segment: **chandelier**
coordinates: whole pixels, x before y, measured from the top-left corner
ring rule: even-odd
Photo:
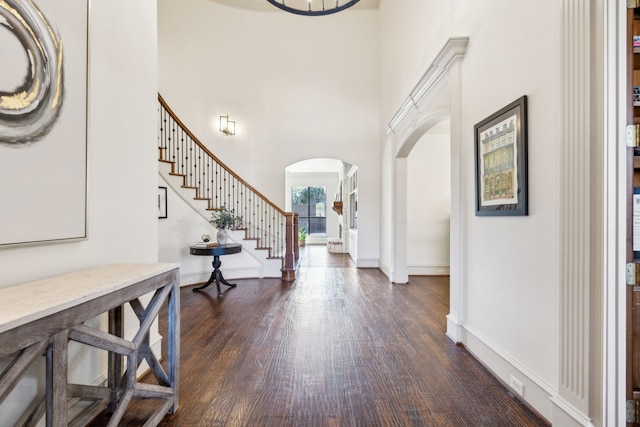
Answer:
[[[360,0],[266,0],[271,4],[285,11],[299,15],[314,16],[328,15],[342,11],[356,4]]]

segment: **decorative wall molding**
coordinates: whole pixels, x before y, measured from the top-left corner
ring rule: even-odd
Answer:
[[[602,214],[599,247],[603,248],[602,258],[602,270],[599,275],[603,280],[593,288],[600,291],[593,296],[598,299],[591,306],[603,308],[599,319],[595,319],[594,325],[601,325],[600,340],[592,343],[592,348],[599,346],[594,353],[600,360],[592,360],[593,372],[595,376],[600,368],[600,381],[591,396],[591,402],[600,405],[602,412],[598,418],[597,412],[593,418],[602,426],[624,425],[626,421],[626,324],[627,316],[625,274],[622,265],[626,263],[627,179],[628,148],[617,142],[624,141],[627,121],[627,68],[626,55],[627,43],[626,24],[627,6],[625,2],[595,2],[594,13],[596,25],[601,25],[602,30],[601,39],[597,29],[592,36],[596,46],[601,43],[602,58],[594,58],[593,64],[602,64],[602,99],[595,99],[594,104],[597,117],[601,117],[602,122],[600,154],[596,158],[602,169],[602,195],[594,204],[602,207]]]
[[[455,38],[450,38],[425,73],[388,123],[385,129],[386,135],[401,133],[405,124],[406,119],[410,116],[412,112],[423,112],[427,107],[448,85],[448,75],[451,68],[457,61],[463,58],[467,48],[469,37],[457,37]]]
[[[593,29],[591,3],[580,0],[563,0],[561,36],[561,84],[562,92],[561,143],[559,150],[560,164],[560,234],[559,251],[560,256],[559,329],[560,340],[558,397],[552,400],[561,417],[569,416],[581,424],[588,420],[590,402],[591,332],[591,292],[593,256],[592,185],[593,128],[592,123],[592,35]]]
[[[432,127],[446,118],[450,118],[451,164],[451,228],[450,266],[451,312],[447,323],[453,327],[463,321],[460,314],[464,312],[463,285],[463,254],[464,226],[460,218],[460,213],[465,211],[465,203],[461,184],[464,180],[465,171],[460,165],[461,138],[460,125],[462,115],[461,96],[461,62],[466,53],[469,37],[456,37],[448,40],[421,78],[386,126],[385,131],[394,147],[394,160],[392,166],[392,203],[391,221],[393,225],[392,238],[391,263],[388,276],[393,283],[407,283],[408,273],[406,253],[406,158],[414,144]],[[437,105],[436,98],[448,88],[447,106]],[[448,331],[448,335],[458,342],[459,333]]]

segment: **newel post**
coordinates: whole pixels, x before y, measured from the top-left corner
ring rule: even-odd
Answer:
[[[300,257],[299,254],[299,238],[298,240],[299,232],[299,218],[298,213],[294,213],[293,216],[293,245],[295,257],[295,262],[297,263]]]
[[[297,237],[298,221],[298,215],[287,211],[285,214],[285,231],[286,235],[285,240],[285,247],[284,264],[282,270],[282,281],[287,282],[291,282],[295,280],[295,269],[298,257],[298,241]]]

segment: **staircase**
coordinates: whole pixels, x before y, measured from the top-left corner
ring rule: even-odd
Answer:
[[[160,170],[167,182],[176,183],[172,188],[199,213],[206,219],[210,220],[211,212],[225,206],[243,218],[243,229],[232,230],[230,238],[244,240],[243,249],[251,252],[256,259],[260,259],[263,264],[266,277],[274,277],[274,271],[279,271],[283,281],[295,281],[295,266],[298,260],[297,215],[285,212],[244,181],[216,157],[192,134],[167,105],[159,94],[159,137],[158,141]]]

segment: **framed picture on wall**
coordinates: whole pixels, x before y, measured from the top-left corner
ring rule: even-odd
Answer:
[[[476,216],[507,216],[528,215],[527,132],[527,99],[525,95],[478,123],[474,126],[475,154],[476,197]]]
[[[87,234],[87,89],[89,0],[29,1],[0,2],[0,46],[0,57],[3,65],[0,74],[0,101],[0,180],[3,184],[2,203],[0,214],[0,245],[27,244],[84,239]]]
[[[162,219],[167,218],[167,187],[158,187],[158,218]]]

